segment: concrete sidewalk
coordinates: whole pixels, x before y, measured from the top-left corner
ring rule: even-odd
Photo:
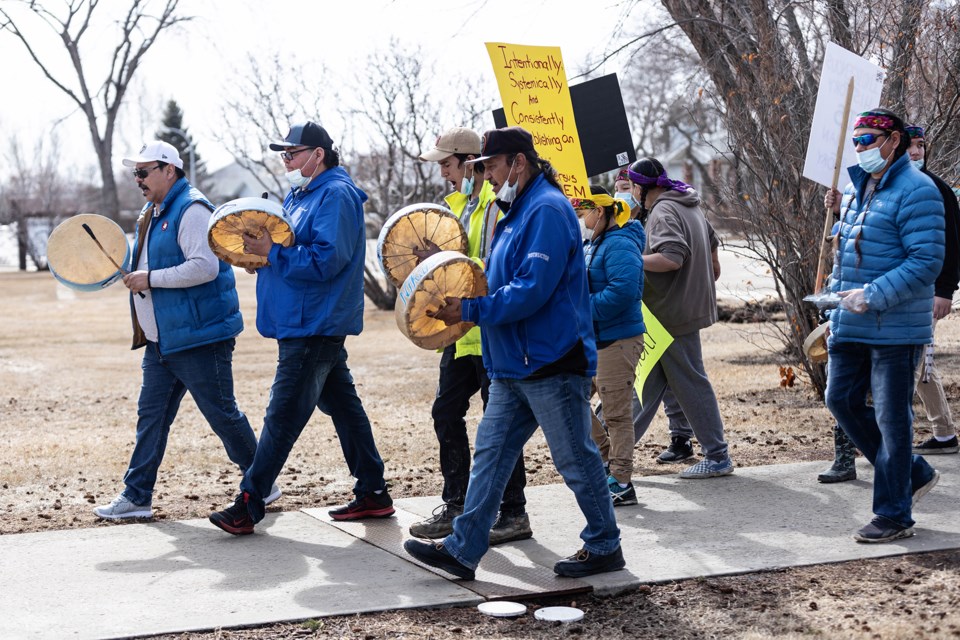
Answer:
[[[578,550],[583,523],[570,491],[561,485],[528,488],[528,503],[534,538],[492,549],[481,564],[475,582],[461,582],[417,564],[401,550],[410,522],[429,515],[440,499],[434,497],[397,500],[397,518],[362,523],[333,523],[322,508],[268,515],[253,537],[227,536],[204,520],[92,527],[86,529],[0,536],[0,638],[110,638],[242,626],[389,609],[475,605],[489,598],[521,599],[587,591],[614,592],[647,583],[954,548],[960,548],[960,508],[956,500],[960,456],[936,456],[929,460],[943,474],[940,483],[915,509],[916,537],[879,546],[854,543],[851,533],[870,520],[872,468],[860,460],[858,481],[831,485],[818,485],[814,476],[826,466],[821,462],[737,469],[733,476],[708,480],[680,480],[676,475],[635,478],[640,505],[617,509],[627,570],[574,581],[552,575],[553,562]]]

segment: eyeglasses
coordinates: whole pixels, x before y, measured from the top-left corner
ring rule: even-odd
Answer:
[[[285,151],[280,153],[281,157],[285,162],[289,162],[293,160],[294,156],[304,151],[314,150],[314,147],[306,147],[293,151]]]
[[[149,172],[155,169],[161,168],[163,165],[158,164],[158,165],[148,168],[141,168],[133,170],[132,173],[135,178],[142,180],[146,179],[149,174]]]
[[[859,145],[864,146],[868,146],[872,144],[881,137],[887,137],[887,134],[878,134],[869,133],[858,136],[852,137],[852,141],[855,146]]]

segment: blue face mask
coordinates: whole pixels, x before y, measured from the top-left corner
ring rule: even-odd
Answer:
[[[468,180],[465,176],[461,182],[460,193],[468,197],[472,195],[475,185],[475,176],[471,176]]]
[[[887,138],[881,145],[861,152],[857,152],[858,165],[866,172],[872,174],[882,171],[886,166],[888,160],[881,155],[881,150],[891,138]]]
[[[879,147],[857,153],[858,165],[867,173],[873,174],[881,171],[887,165],[887,160],[882,157]]]
[[[922,157],[921,159],[915,160],[911,160],[911,162],[916,169],[921,170],[922,170],[925,164],[925,161]]]
[[[614,194],[614,198],[619,199],[626,201],[628,205],[631,210],[637,206],[638,204],[631,192],[617,192]]]

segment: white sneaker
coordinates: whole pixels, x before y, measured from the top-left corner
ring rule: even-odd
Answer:
[[[138,518],[151,518],[153,515],[151,504],[141,505],[137,505],[130,501],[121,492],[109,505],[96,507],[93,512],[100,518],[113,520],[115,519]]]
[[[268,505],[277,500],[282,496],[282,492],[275,482],[271,487],[271,491],[269,495],[264,498],[264,506]]]

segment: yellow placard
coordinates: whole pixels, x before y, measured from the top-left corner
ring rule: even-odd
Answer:
[[[651,370],[661,357],[673,340],[672,336],[649,310],[646,305],[642,302],[642,311],[646,332],[644,336],[644,349],[640,356],[636,371],[635,389],[642,405],[644,384]]]
[[[559,47],[544,47],[498,43],[486,43],[498,84],[508,125],[523,127],[532,134],[535,147],[539,155],[549,160],[558,173],[558,179],[567,197],[589,197],[589,185],[564,67]]]

